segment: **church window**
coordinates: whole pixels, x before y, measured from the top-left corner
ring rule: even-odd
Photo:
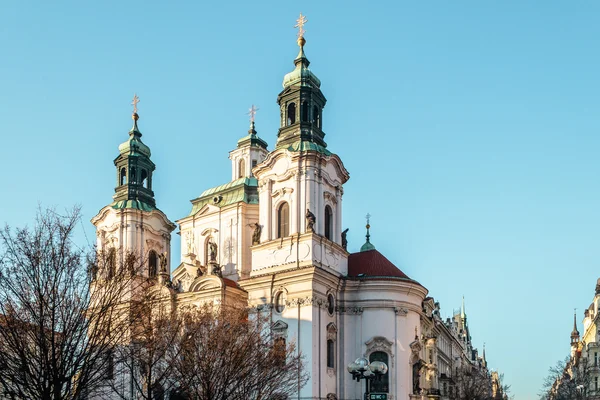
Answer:
[[[328,338],[327,343],[327,367],[330,368],[335,368],[335,361],[334,363],[335,355],[335,344],[333,340]]]
[[[327,310],[330,316],[333,316],[335,309],[335,299],[332,293],[327,296]]]
[[[313,110],[313,124],[314,124],[319,128],[321,128],[320,111],[318,107],[314,105]]]
[[[389,369],[388,354],[381,351],[377,351],[370,354],[369,358],[369,362],[380,361],[388,365],[388,371],[378,380],[374,380],[370,383],[371,387],[371,392],[378,393],[389,393]]]
[[[285,365],[286,359],[286,339],[282,336],[278,336],[280,337],[275,338],[273,342],[272,354],[276,359],[276,363],[281,366]]]
[[[295,103],[290,103],[287,108],[287,124],[288,126],[294,124],[296,121],[296,107]]]
[[[114,357],[112,349],[108,349],[104,354],[106,361],[106,367],[104,379],[108,380],[112,380],[114,377]]]
[[[285,310],[286,304],[286,299],[285,292],[281,291],[279,291],[275,296],[274,302],[274,306],[275,310],[277,313],[281,313]]]
[[[277,211],[277,238],[281,238],[289,236],[289,207],[288,203],[284,202],[284,203],[280,205]]]
[[[336,365],[336,351],[337,329],[334,323],[329,323],[327,326],[327,330],[326,353],[326,364],[328,369],[334,369]]]
[[[148,175],[146,170],[142,170],[141,177],[141,183],[143,187],[147,188],[148,179]]]
[[[301,104],[301,114],[302,116],[301,121],[304,122],[308,122],[309,120],[309,108],[306,101],[303,101]]]
[[[258,160],[254,159],[252,161],[252,168],[256,167],[257,163],[257,161]]]
[[[132,183],[137,183],[137,172],[135,167],[132,167],[130,173],[130,177],[129,181]]]
[[[333,234],[332,235],[333,229],[333,215],[331,207],[327,204],[325,207],[325,214],[324,218],[325,226],[325,237],[330,240],[332,240]]]
[[[124,167],[120,169],[120,185],[123,185],[127,183],[126,170],[126,168]]]
[[[241,178],[245,176],[245,160],[243,159],[242,158],[239,162],[238,174],[238,178]]]
[[[108,251],[106,258],[107,277],[108,279],[112,279],[115,275],[116,271],[116,251],[115,249],[111,247]]]
[[[149,253],[148,262],[148,275],[151,279],[152,278],[156,277],[157,273],[158,262],[158,258],[157,253],[153,250],[152,249]]]

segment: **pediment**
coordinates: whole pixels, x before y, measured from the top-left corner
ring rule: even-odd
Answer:
[[[219,277],[212,275],[197,278],[190,286],[189,292],[198,292],[206,290],[222,289],[223,285],[223,281]]]
[[[277,320],[272,326],[271,329],[274,331],[284,331],[288,329],[288,324],[281,320]]]

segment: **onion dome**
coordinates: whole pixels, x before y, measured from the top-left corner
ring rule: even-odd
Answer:
[[[314,88],[320,88],[321,82],[312,71],[308,68],[310,63],[305,54],[303,49],[306,42],[303,36],[300,36],[297,42],[300,48],[299,52],[294,61],[296,68],[291,72],[285,75],[283,81],[283,87],[285,88],[292,85],[307,86]]]
[[[133,113],[132,118],[134,122],[133,126],[129,132],[129,139],[121,144],[120,144],[118,148],[120,153],[124,155],[131,154],[135,154],[137,153],[149,157],[151,156],[151,152],[148,146],[145,145],[141,140],[142,133],[139,130],[137,124],[139,117],[137,113]]]

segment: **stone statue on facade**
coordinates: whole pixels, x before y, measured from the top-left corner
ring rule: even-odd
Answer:
[[[309,231],[314,233],[315,231],[314,226],[316,222],[316,218],[314,214],[307,208],[306,215],[306,224],[307,226],[306,231],[309,232]]]
[[[347,237],[347,233],[349,230],[349,228],[346,228],[341,234],[342,248],[343,246],[344,250],[347,250],[347,243],[348,245]]]
[[[216,262],[217,252],[218,245],[215,243],[211,240],[209,243],[209,258],[210,262]]]
[[[420,381],[420,372],[422,368],[423,364],[422,360],[418,360],[418,361],[414,363],[412,367],[413,371],[413,394],[420,394],[421,390]]]
[[[257,222],[253,224],[254,227],[254,231],[252,237],[252,245],[256,245],[260,244],[260,239],[262,230],[262,226]]]
[[[164,252],[160,254],[159,253],[160,271],[162,273],[167,273],[167,264],[168,266],[167,254],[168,253]]]

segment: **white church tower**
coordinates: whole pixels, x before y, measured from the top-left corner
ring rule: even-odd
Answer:
[[[272,328],[275,335],[283,339],[294,342],[306,358],[310,380],[299,394],[299,398],[325,398],[328,393],[337,393],[341,369],[341,355],[337,354],[338,318],[336,311],[336,301],[340,292],[340,280],[348,274],[348,255],[342,235],[342,207],[343,185],[350,177],[339,157],[328,150],[324,140],[323,115],[326,100],[320,88],[321,83],[309,68],[309,62],[304,53],[305,42],[302,26],[306,21],[302,15],[299,21],[300,32],[298,37],[299,53],[294,61],[295,69],[284,77],[282,90],[277,99],[280,109],[280,127],[275,149],[269,153],[265,160],[251,170],[258,182],[260,241],[252,246],[252,265],[249,277],[238,282],[248,293],[248,301],[257,311],[268,312],[272,319]]]
[[[156,205],[152,189],[153,175],[155,164],[150,160],[151,154],[150,149],[141,140],[142,135],[138,128],[137,122],[139,118],[137,111],[138,96],[134,96],[133,126],[129,132],[129,139],[119,146],[119,156],[113,161],[116,168],[116,188],[112,203],[102,208],[92,221],[96,228],[98,251],[108,258],[107,270],[97,272],[109,276],[116,274],[118,265],[123,265],[125,260],[118,259],[134,253],[144,264],[141,274],[146,277],[168,280],[170,271],[170,253],[171,233],[176,227]]]

